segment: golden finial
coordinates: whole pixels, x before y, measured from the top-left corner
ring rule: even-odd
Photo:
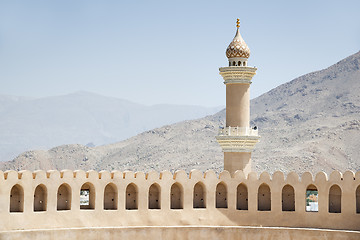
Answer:
[[[239,19],[237,19],[236,26],[238,29],[240,27],[240,23]]]

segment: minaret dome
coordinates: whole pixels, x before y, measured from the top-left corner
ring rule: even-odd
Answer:
[[[247,66],[247,60],[250,56],[250,50],[249,48],[243,39],[241,35],[239,30],[240,24],[239,19],[237,19],[237,28],[236,33],[234,38],[226,50],[226,55],[229,61],[229,66]]]

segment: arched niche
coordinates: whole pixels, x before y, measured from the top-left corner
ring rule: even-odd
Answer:
[[[47,209],[47,188],[42,184],[41,184],[37,186],[34,192],[34,210],[35,212],[42,211],[46,211]]]
[[[226,183],[221,182],[217,185],[216,190],[216,208],[226,208],[228,207],[227,200],[227,188],[225,184]]]
[[[117,210],[118,198],[118,193],[116,185],[112,183],[110,183],[106,185],[104,191],[104,210]]]
[[[159,209],[161,208],[160,195],[161,192],[160,187],[158,184],[155,183],[150,186],[148,196],[148,208],[151,209]]]
[[[341,199],[342,193],[341,188],[337,185],[333,185],[329,190],[329,209],[329,213],[341,213]]]
[[[290,185],[285,185],[282,190],[282,211],[295,211],[295,195],[294,188]]]
[[[90,210],[95,209],[95,190],[94,185],[88,182],[83,184],[80,190],[80,209],[86,210]]]
[[[137,186],[134,184],[132,183],[128,185],[126,189],[126,209],[129,210],[134,210],[138,209],[138,193]]]
[[[206,208],[206,196],[205,187],[202,182],[198,182],[194,187],[193,198],[193,208]]]
[[[60,211],[67,210],[71,210],[71,188],[68,184],[64,183],[59,186],[57,194],[57,210]]]
[[[24,192],[23,187],[17,184],[13,186],[10,193],[10,212],[23,212],[24,202]]]
[[[171,204],[170,208],[173,209],[183,209],[183,190],[182,186],[178,183],[174,183],[171,187],[171,191],[170,195],[171,199]]]
[[[248,190],[246,185],[242,183],[238,185],[237,190],[237,210],[248,210]]]
[[[316,186],[312,184],[308,186],[306,190],[306,209],[304,209],[308,212],[318,212],[318,191]]]
[[[258,211],[271,211],[271,194],[270,187],[266,184],[264,183],[260,185],[258,189]]]

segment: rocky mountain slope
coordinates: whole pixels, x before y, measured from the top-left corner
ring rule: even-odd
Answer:
[[[194,119],[215,113],[222,108],[210,108],[195,106],[167,105],[159,105],[147,106],[134,103],[125,100],[103,96],[86,92],[78,92],[70,95],[34,99],[10,96],[0,96],[0,161],[11,160],[19,154],[27,150],[34,149],[47,149],[59,145],[67,143],[76,143],[94,145],[101,145],[115,142],[126,139],[147,130],[188,119]]]
[[[360,51],[326,69],[304,75],[274,89],[251,101],[251,124],[258,126],[259,132],[262,137],[253,154],[253,168],[257,171],[295,171],[299,173],[306,171],[316,172],[321,170],[330,173],[334,168],[343,171],[347,169],[356,171],[360,170]],[[2,163],[1,169],[71,169],[103,169],[110,170],[114,169],[140,171],[184,169],[188,171],[195,168],[205,171],[210,168],[221,171],[223,163],[223,156],[221,150],[214,137],[217,133],[218,127],[224,125],[225,109],[217,114],[191,121],[186,121],[144,132],[134,137],[114,144],[95,147],[88,147],[81,145],[64,145],[45,151],[32,151],[23,153],[11,162]]]

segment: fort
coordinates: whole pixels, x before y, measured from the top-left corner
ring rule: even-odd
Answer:
[[[78,170],[48,171],[12,171],[0,172],[0,239],[127,239],[143,237],[149,239],[326,239],[360,239],[360,172],[347,171],[343,173],[334,170],[328,177],[323,171],[313,176],[309,171],[300,176],[293,172],[286,175],[281,172],[276,172],[272,175],[266,172],[259,174],[251,171],[251,153],[260,138],[257,127],[249,127],[250,111],[250,98],[249,91],[251,80],[257,69],[248,65],[247,61],[251,52],[239,33],[239,22],[237,22],[237,32],[226,52],[230,66],[219,68],[226,87],[226,126],[219,129],[219,135],[215,137],[224,151],[224,171],[218,175],[210,169],[204,173],[197,170],[187,173],[181,170],[172,173],[168,171],[156,172],[87,171]]]
[[[168,229],[175,226],[195,226],[212,227],[239,226],[259,226],[268,231],[273,227],[283,227],[303,232],[302,228],[332,229],[323,236],[339,236],[335,233],[349,234],[349,239],[359,239],[360,233],[346,230],[360,231],[360,172],[354,173],[350,171],[343,173],[335,171],[329,176],[322,172],[313,177],[310,173],[305,173],[300,177],[295,173],[289,173],[285,179],[283,172],[276,172],[271,176],[265,172],[259,176],[253,171],[246,177],[240,169],[231,176],[228,171],[224,171],[218,176],[211,170],[204,173],[194,170],[188,175],[183,171],[177,171],[174,175],[167,171],[161,172],[115,172],[75,171],[67,170],[63,171],[37,171],[32,173],[28,171],[9,171],[0,174],[0,217],[4,220],[0,226],[2,233],[12,230],[38,230],[50,234],[47,230],[66,229],[78,229],[80,235],[81,229],[95,227],[115,231],[120,226],[130,226],[134,227],[147,226]],[[319,207],[317,212],[306,211],[306,189],[317,189]],[[80,206],[80,190],[89,190],[89,205]],[[152,231],[154,228],[146,228],[142,231]],[[11,231],[18,234],[24,231]]]

